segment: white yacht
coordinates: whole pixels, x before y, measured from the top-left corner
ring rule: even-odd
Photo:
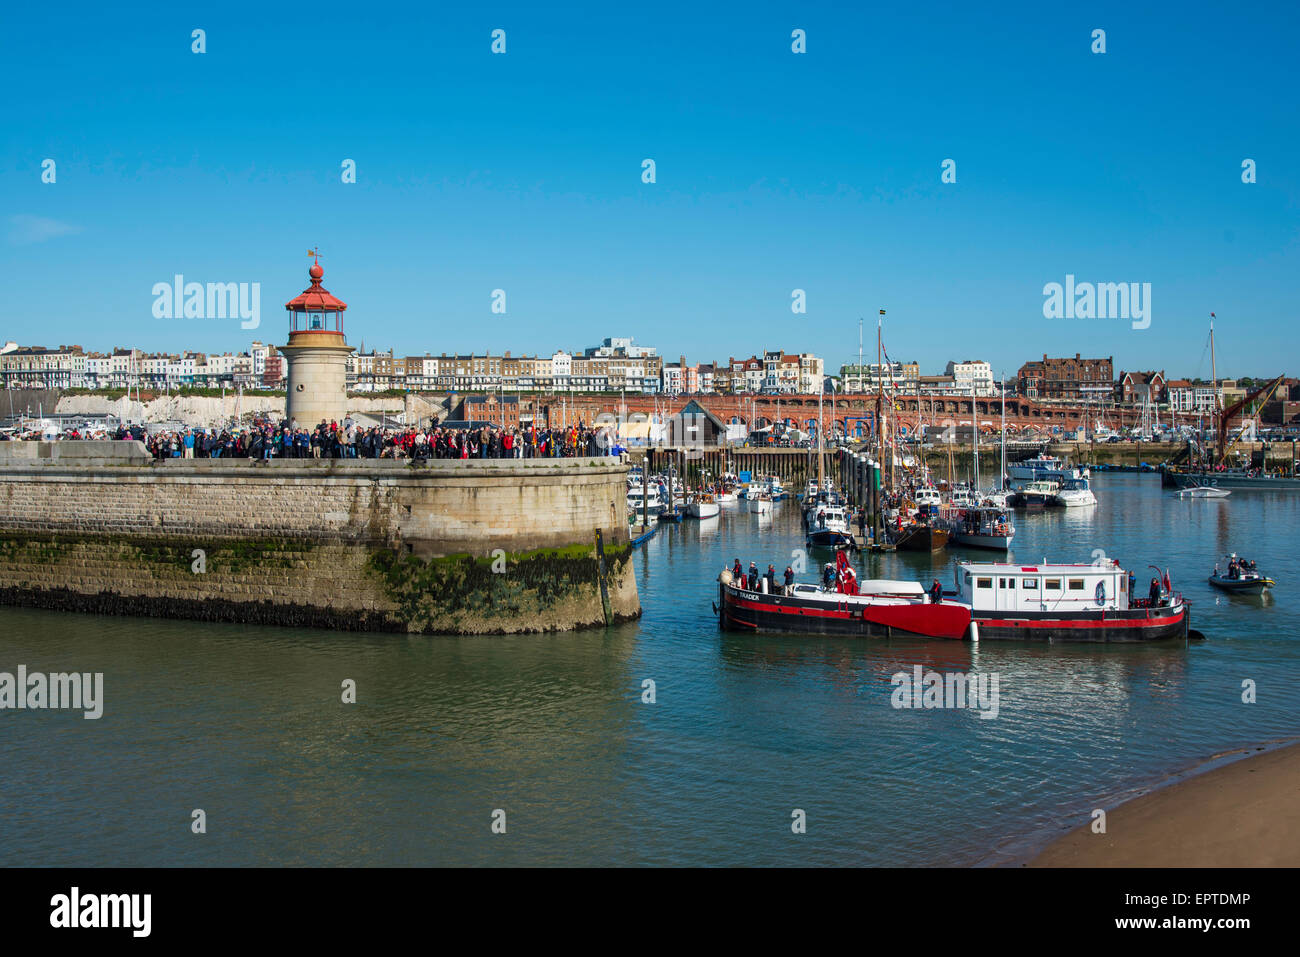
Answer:
[[[644,510],[652,520],[657,519],[663,510],[664,504],[659,494],[659,488],[655,485],[650,485],[645,493]],[[643,512],[643,491],[639,488],[629,490],[626,497],[628,511],[639,517]]]
[[[713,495],[704,493],[691,496],[686,505],[686,514],[691,517],[702,519],[717,517],[721,510]]]
[[[1060,486],[1052,500],[1057,505],[1068,507],[1088,506],[1097,504],[1097,500],[1090,488],[1088,479],[1083,478],[1066,479]]]

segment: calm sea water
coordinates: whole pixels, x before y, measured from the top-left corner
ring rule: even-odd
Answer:
[[[1099,507],[1018,517],[1017,561],[1090,561],[1098,548],[1149,580],[1148,563],[1170,568],[1175,586],[1194,600],[1193,624],[1209,641],[1141,647],[774,638],[719,634],[711,607],[717,572],[735,558],[784,567],[803,542],[796,502],[781,503],[769,521],[735,507],[717,520],[665,527],[634,559],[645,618],[617,629],[551,637],[446,639],[361,635],[0,609],[0,670],[103,671],[106,704],[100,721],[60,712],[0,711],[0,865],[564,865],[568,864],[771,865],[963,865],[1012,861],[1103,807],[1220,752],[1300,734],[1299,499],[1235,494],[1227,501],[1185,501],[1162,494],[1153,476],[1109,475],[1095,479]],[[889,676],[917,664],[943,672],[976,670],[1000,676],[1000,714],[988,721],[967,710],[894,710]],[[1280,585],[1263,600],[1219,597],[1204,581],[1215,560],[1230,550],[1250,554]],[[983,554],[956,550],[936,557],[900,554],[861,558],[863,576],[952,581],[952,562]],[[344,679],[357,682],[358,704],[339,701]],[[194,808],[207,812],[207,834],[190,833]],[[795,807],[807,812],[807,833],[790,831]],[[1245,679],[1257,682],[1258,703],[1241,703]],[[493,810],[506,811],[506,834],[491,833]],[[641,703],[644,679],[656,682],[656,703]]]

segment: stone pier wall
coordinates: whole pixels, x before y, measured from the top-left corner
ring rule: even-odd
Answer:
[[[67,442],[63,443],[0,443],[0,601],[73,610],[355,629],[453,634],[542,632],[605,624],[606,614],[594,538],[601,532],[610,619],[625,620],[640,615],[625,521],[625,468],[614,459],[431,461],[420,465],[384,460],[290,460],[256,464],[243,460],[153,460],[134,442]]]

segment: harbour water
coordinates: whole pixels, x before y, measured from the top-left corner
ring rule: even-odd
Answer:
[[[1014,862],[1090,814],[1222,751],[1295,736],[1300,727],[1299,501],[1286,495],[1234,495],[1228,500],[1182,500],[1160,491],[1158,475],[1102,474],[1093,478],[1099,507],[1017,515],[1016,561],[1090,561],[1103,553],[1135,571],[1142,591],[1157,564],[1193,602],[1192,624],[1208,641],[1126,646],[847,640],[720,634],[712,610],[717,572],[737,558],[783,569],[804,543],[796,501],[779,504],[770,520],[731,505],[718,520],[664,526],[635,558],[644,618],[619,628],[543,637],[433,638],[236,626],[141,618],[101,618],[0,607],[0,670],[104,672],[104,714],[91,722],[78,712],[0,711],[0,865],[964,865]],[[899,710],[891,706],[891,675],[917,666],[941,672],[976,671],[999,676],[999,715],[985,720],[972,710]],[[995,555],[956,549],[933,556],[901,553],[859,557],[860,576],[952,581],[953,562]],[[1227,598],[1205,584],[1210,568],[1229,550],[1247,554],[1279,582],[1265,598]],[[341,703],[341,684],[356,681],[357,703]],[[807,833],[792,833],[793,810],[806,812]],[[192,833],[191,813],[202,808],[208,832]],[[1257,703],[1242,703],[1245,681],[1256,683]],[[505,811],[506,834],[491,830],[497,809]]]

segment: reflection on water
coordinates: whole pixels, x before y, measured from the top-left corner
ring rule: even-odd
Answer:
[[[1004,860],[1130,790],[1221,750],[1294,734],[1300,728],[1294,542],[1300,523],[1297,504],[1282,497],[1236,496],[1225,502],[1165,497],[1152,476],[1104,475],[1095,479],[1099,507],[1018,515],[1017,559],[1090,561],[1098,548],[1141,574],[1148,563],[1168,567],[1208,642],[1141,646],[1036,645],[720,634],[712,610],[717,572],[737,558],[783,569],[805,545],[795,502],[761,519],[732,504],[719,519],[663,526],[635,560],[645,618],[607,631],[545,637],[429,639],[82,616],[0,608],[0,669],[104,671],[105,717],[29,711],[0,713],[1,813],[7,824],[0,864],[959,864]],[[999,717],[984,721],[969,710],[894,710],[890,677],[919,665],[925,670],[998,674]],[[861,576],[951,580],[956,559],[989,560],[990,552],[859,555]],[[1205,581],[1215,561],[1229,550],[1249,554],[1280,583],[1265,600],[1220,597]],[[189,834],[190,810],[208,814],[209,834]],[[1241,704],[1242,679],[1260,684],[1259,704]],[[808,834],[792,836],[789,812],[807,811]],[[341,682],[356,680],[358,704],[340,703]],[[488,830],[496,808],[507,811],[507,835]],[[642,702],[644,680],[655,681],[655,703]]]

